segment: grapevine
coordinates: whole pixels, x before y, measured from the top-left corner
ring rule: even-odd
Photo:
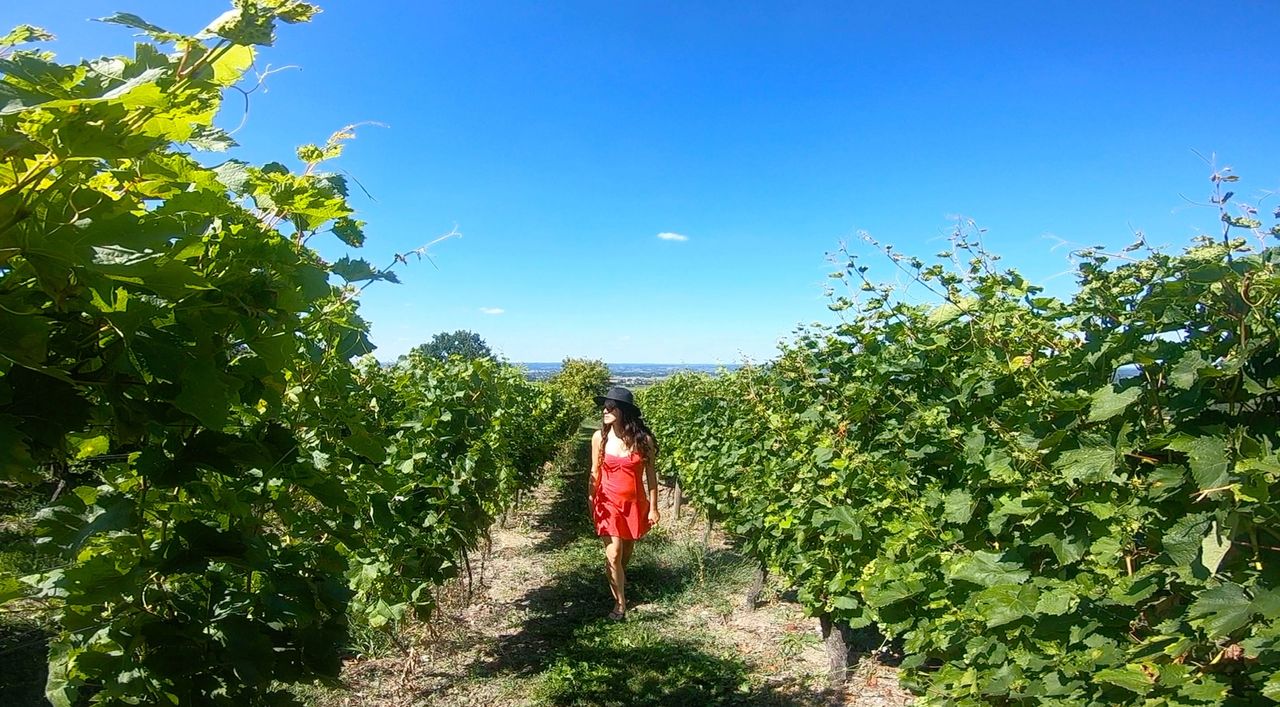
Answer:
[[[1256,218],[1233,219],[1224,200],[1217,200],[1229,238],[1202,237],[1178,256],[1149,249],[1140,241],[1120,254],[1080,251],[1077,294],[1068,300],[1049,297],[1014,271],[1000,271],[973,228],[962,225],[936,264],[902,256],[885,247],[891,261],[936,297],[934,304],[909,300],[870,279],[867,266],[851,255],[836,277],[852,286],[830,306],[845,315],[838,327],[809,330],[768,365],[711,378],[683,374],[644,391],[642,403],[665,447],[665,464],[693,501],[724,523],[762,564],[792,582],[809,612],[850,628],[875,627],[903,646],[905,678],[929,705],[1040,702],[1067,704],[1240,704],[1280,698],[1277,512],[1280,321],[1276,320],[1280,254]]]
[[[0,42],[0,137],[0,478],[7,492],[46,492],[52,499],[38,517],[36,539],[48,557],[47,570],[1,586],[0,601],[20,600],[43,609],[52,623],[47,694],[52,704],[271,704],[292,702],[287,684],[336,676],[350,621],[380,626],[432,611],[432,588],[457,574],[495,516],[508,507],[578,422],[566,397],[493,360],[407,361],[389,370],[376,364],[355,295],[365,283],[397,277],[360,259],[323,260],[308,244],[331,236],[354,248],[365,242],[342,176],[324,170],[341,153],[351,129],[297,151],[301,169],[213,158],[235,144],[214,122],[225,91],[240,81],[253,62],[255,47],[272,43],[277,24],[307,21],[317,8],[294,0],[244,0],[194,37],[170,32],[127,13],[105,18],[149,35],[133,55],[66,65],[26,43],[52,39],[42,30],[20,27]]]

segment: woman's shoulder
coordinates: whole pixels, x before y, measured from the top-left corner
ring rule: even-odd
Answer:
[[[598,444],[601,440],[601,431],[598,429],[593,432],[592,439],[592,444]]]

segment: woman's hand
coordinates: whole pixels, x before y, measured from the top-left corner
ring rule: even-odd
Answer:
[[[655,526],[659,523],[660,519],[660,514],[657,508],[651,505],[648,515],[648,519],[651,526]]]

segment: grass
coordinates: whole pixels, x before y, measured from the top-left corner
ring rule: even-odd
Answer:
[[[738,659],[706,652],[702,641],[678,639],[651,626],[595,623],[576,630],[571,642],[561,648],[540,676],[532,692],[536,700],[559,705],[637,705],[746,704],[753,689],[749,671]]]
[[[708,603],[709,595],[722,593],[726,587],[745,587],[751,569],[740,560],[722,552],[707,553],[700,547],[677,541],[659,529],[637,545],[628,574],[628,589],[631,608],[626,622],[611,622],[601,618],[611,603],[603,582],[603,548],[594,537],[574,541],[548,558],[557,580],[548,590],[548,609],[557,604],[583,607],[581,621],[570,623],[556,635],[555,648],[528,666],[534,680],[532,696],[540,702],[559,705],[631,705],[744,704],[752,701],[753,680],[747,665],[731,651],[717,646],[714,626],[671,621],[681,608]],[[540,618],[550,621],[565,617],[564,609],[531,620],[525,631],[542,631]]]

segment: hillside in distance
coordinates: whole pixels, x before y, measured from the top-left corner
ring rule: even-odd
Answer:
[[[701,364],[609,363],[612,383],[629,387],[640,387],[651,384],[666,378],[680,371],[688,371],[715,374],[719,371],[733,371],[741,366],[737,364]],[[544,380],[559,372],[562,363],[527,362],[516,364],[525,368],[527,377],[531,380]]]

